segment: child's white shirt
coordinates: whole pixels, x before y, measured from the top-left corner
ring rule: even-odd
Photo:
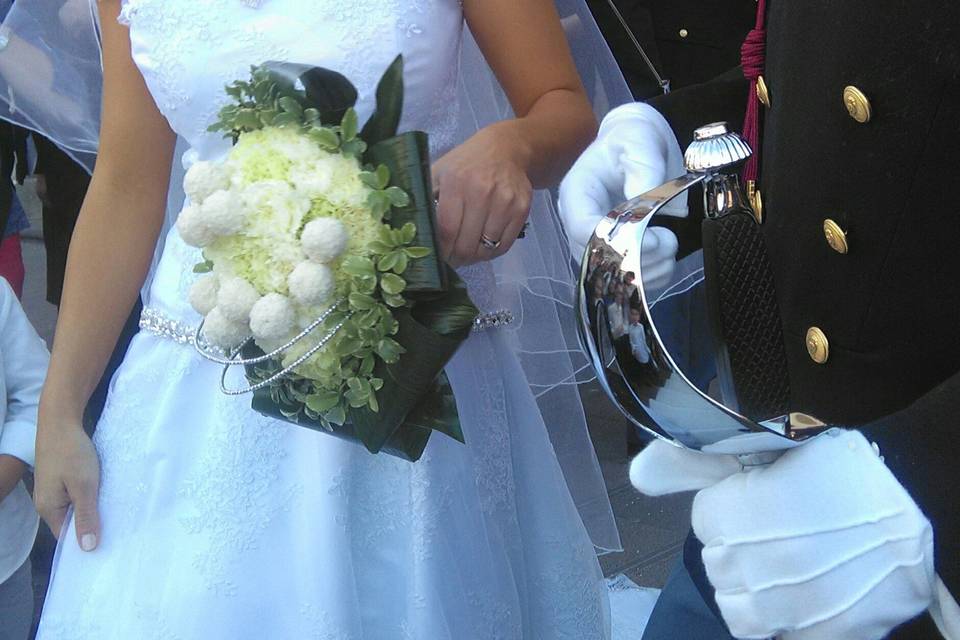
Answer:
[[[48,366],[49,356],[45,343],[34,330],[7,281],[0,276],[0,453],[18,458],[32,467],[34,459],[38,402]],[[0,502],[0,583],[6,581],[23,563],[29,555],[39,526],[39,518],[22,480],[7,497]]]

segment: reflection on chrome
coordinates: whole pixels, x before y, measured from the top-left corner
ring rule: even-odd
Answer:
[[[631,421],[655,435],[691,449],[717,453],[752,454],[789,448],[827,428],[822,422],[802,414],[783,411],[775,415],[745,415],[741,413],[723,338],[711,329],[704,274],[704,253],[701,247],[687,247],[678,255],[668,281],[658,277],[654,285],[643,283],[643,238],[664,228],[664,221],[675,216],[664,213],[664,206],[699,184],[703,188],[707,218],[719,218],[746,202],[732,169],[751,154],[745,143],[720,123],[700,130],[686,155],[688,173],[615,208],[598,224],[583,257],[578,289],[579,332],[606,394]]]

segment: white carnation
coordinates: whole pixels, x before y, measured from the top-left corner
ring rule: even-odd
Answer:
[[[334,273],[327,265],[305,261],[298,264],[288,277],[288,287],[291,295],[300,303],[307,306],[317,305],[326,301],[331,295],[335,288]]]
[[[259,300],[253,307],[250,314],[250,327],[256,339],[266,341],[281,340],[289,336],[295,325],[296,317],[295,309],[291,301],[285,296],[275,293],[269,293]]]
[[[192,204],[188,204],[180,213],[177,219],[176,225],[180,236],[186,244],[195,247],[204,247],[212,243],[216,239],[217,234],[205,224],[199,206]]]
[[[201,161],[193,164],[186,173],[184,180],[184,191],[193,202],[199,204],[216,191],[228,188],[230,183],[229,173],[225,165]]]
[[[337,218],[323,217],[311,221],[304,227],[301,238],[304,253],[313,261],[323,263],[331,262],[343,253],[346,248],[349,237],[345,227]]]
[[[312,206],[309,197],[297,192],[285,181],[269,180],[251,184],[243,188],[241,195],[247,212],[248,226],[246,233],[255,237],[272,238],[289,237],[300,228],[303,218]]]
[[[207,274],[196,280],[191,287],[189,294],[189,302],[194,310],[200,314],[205,316],[211,312],[217,303],[218,292],[220,284],[218,276],[214,274]]]
[[[209,195],[201,207],[201,215],[203,223],[215,233],[220,236],[234,235],[242,229],[245,223],[246,215],[246,209],[240,197],[232,191],[219,190]]]
[[[215,307],[206,315],[203,330],[204,337],[214,345],[226,349],[234,348],[238,346],[249,337],[250,333],[249,327],[243,323],[233,322],[224,315],[219,308]]]
[[[240,277],[227,277],[221,282],[217,296],[217,307],[226,318],[235,323],[249,323],[251,310],[261,297],[252,284]]]
[[[299,164],[291,168],[289,178],[298,192],[305,194],[312,198],[326,194],[330,189],[333,179],[335,167],[331,158],[325,157],[314,162]]]

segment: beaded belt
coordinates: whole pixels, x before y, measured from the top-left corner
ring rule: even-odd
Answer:
[[[153,308],[146,308],[142,311],[139,323],[140,329],[148,333],[185,345],[195,345],[197,328],[186,323],[176,320]],[[473,330],[478,331],[505,326],[515,321],[512,311],[505,310],[499,311],[483,313],[476,318],[473,325]],[[210,349],[211,345],[204,344],[205,348]]]

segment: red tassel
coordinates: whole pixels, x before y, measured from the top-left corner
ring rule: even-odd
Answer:
[[[750,86],[744,123],[743,136],[753,151],[752,155],[747,161],[742,173],[746,184],[757,181],[759,166],[760,138],[759,116],[760,112],[760,103],[757,93],[757,80],[764,70],[766,37],[765,24],[765,10],[766,0],[758,0],[757,18],[755,28],[750,31],[741,48],[741,61],[744,77],[750,81]]]

